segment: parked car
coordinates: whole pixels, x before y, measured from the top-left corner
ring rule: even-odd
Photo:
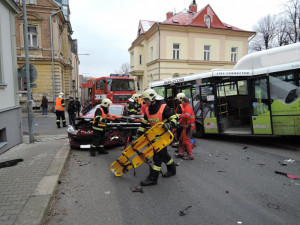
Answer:
[[[127,112],[127,104],[111,104],[109,108],[109,113],[110,115],[108,119],[106,136],[105,147],[115,145],[125,145],[128,138],[131,133],[135,133],[138,127],[143,116],[136,116],[134,117],[130,116],[126,116]],[[75,129],[71,126],[68,127],[68,136],[71,148],[83,148],[81,149],[89,148],[93,140],[93,135],[92,124],[94,116],[96,109],[100,107],[100,105],[97,105],[84,115],[80,116],[76,118],[76,122]]]

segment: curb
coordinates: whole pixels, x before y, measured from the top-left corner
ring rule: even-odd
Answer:
[[[46,215],[50,205],[53,196],[55,191],[62,171],[64,167],[66,161],[69,157],[70,153],[70,149],[69,142],[68,142],[63,144],[63,145],[57,153],[53,160],[51,162],[47,170],[31,196],[26,203],[15,222],[14,225],[26,225],[30,224],[33,225],[37,224],[38,225],[42,223]]]

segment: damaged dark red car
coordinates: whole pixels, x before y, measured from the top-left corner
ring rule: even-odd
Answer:
[[[106,140],[104,146],[106,147],[115,145],[120,146],[125,145],[127,141],[130,134],[135,133],[140,123],[142,116],[137,116],[133,117],[129,116],[126,116],[127,112],[126,104],[110,104],[109,110],[110,118],[106,118],[110,121],[107,124]],[[71,148],[76,149],[89,149],[93,139],[93,135],[92,124],[94,116],[96,109],[100,107],[100,105],[96,105],[98,106],[93,107],[89,112],[84,115],[80,116],[76,118],[76,122],[75,129],[71,126],[68,127],[68,136]]]

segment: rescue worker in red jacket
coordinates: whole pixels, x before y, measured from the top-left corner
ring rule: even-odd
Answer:
[[[189,102],[189,100],[187,97],[183,97],[182,101],[183,107],[183,111],[180,117],[179,123],[183,128],[182,132],[179,139],[179,150],[178,154],[175,154],[175,157],[180,158],[182,158],[186,160],[193,160],[194,158],[193,152],[192,149],[191,139],[193,132],[195,128],[195,115],[192,107]],[[187,156],[184,156],[185,148],[187,151]]]
[[[150,106],[146,110],[146,112],[139,128],[137,132],[137,137],[141,136],[146,130],[145,130],[148,123],[153,127],[156,123],[161,122],[165,122],[163,127],[167,130],[169,130],[176,125],[176,117],[167,105],[160,100],[164,99],[156,93],[154,89],[149,89],[143,92],[142,97],[147,105]],[[167,146],[159,152],[155,154],[153,158],[154,164],[150,170],[150,174],[148,176],[145,180],[141,181],[141,186],[157,185],[158,176],[161,171],[161,165],[164,161],[167,167],[167,173],[164,174],[163,177],[168,177],[172,176],[176,174],[176,168],[173,160],[167,151]]]
[[[66,127],[66,123],[65,114],[64,110],[65,104],[63,97],[64,94],[61,91],[58,98],[56,98],[55,103],[56,119],[57,128],[61,128],[60,123],[60,119],[62,119],[62,123],[63,127]]]
[[[97,150],[99,154],[108,154],[108,152],[104,150],[105,136],[105,129],[107,125],[107,119],[106,119],[109,113],[109,107],[112,102],[108,99],[103,99],[101,103],[101,105],[96,111],[94,116],[92,128],[93,130],[93,141],[91,145],[90,152],[91,156],[95,156],[96,149]]]
[[[138,115],[140,111],[141,107],[141,104],[139,102],[139,96],[137,94],[133,94],[130,100],[132,101],[130,102],[129,103],[128,109],[127,112],[128,110],[128,115]]]

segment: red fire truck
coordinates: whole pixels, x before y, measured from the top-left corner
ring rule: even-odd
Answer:
[[[133,78],[126,74],[121,75],[119,74],[110,74],[110,77],[104,77],[94,78],[88,79],[86,83],[81,84],[81,102],[83,103],[88,100],[94,105],[100,100],[106,98],[110,99],[114,103],[129,103],[128,99],[134,94],[136,93],[136,86]]]

